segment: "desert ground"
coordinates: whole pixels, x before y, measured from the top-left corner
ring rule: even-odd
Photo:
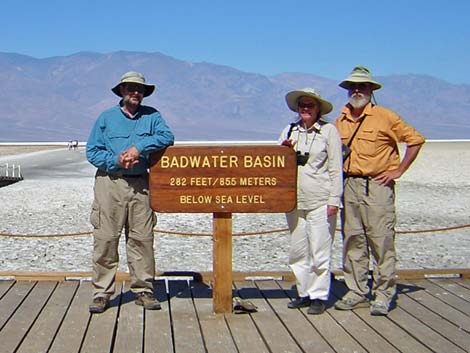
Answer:
[[[93,195],[93,177],[95,170],[86,160],[83,147],[69,151],[66,147],[36,148],[29,146],[17,150],[0,145],[0,165],[7,163],[21,164],[22,168],[28,176],[22,181],[0,189],[0,271],[91,271],[92,240],[89,216]],[[413,166],[397,183],[397,230],[396,243],[399,268],[468,268],[470,255],[470,227],[466,226],[470,224],[470,141],[452,142],[431,141],[425,145]],[[158,271],[212,271],[212,238],[208,236],[185,236],[166,234],[166,230],[195,233],[212,233],[212,214],[172,214],[159,213],[156,236],[155,241],[155,251]],[[287,228],[284,213],[262,214],[233,214],[233,271],[287,271],[289,235],[285,230],[266,235],[236,236],[240,233],[283,229]],[[341,234],[337,231],[333,247],[332,269],[341,269]],[[126,271],[124,236],[120,248],[120,271]],[[60,165],[41,168],[34,165],[43,159],[55,160]],[[433,232],[432,229],[464,226],[455,230]],[[430,230],[424,233],[403,234],[402,231],[417,231]],[[88,234],[70,236],[81,231]]]

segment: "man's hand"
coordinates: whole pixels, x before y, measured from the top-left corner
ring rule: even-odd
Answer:
[[[119,163],[122,168],[127,169],[133,168],[135,165],[139,163],[139,158],[140,154],[138,150],[133,146],[126,151],[122,152],[119,156]]]
[[[388,185],[393,181],[401,177],[402,173],[397,169],[393,169],[395,170],[390,170],[382,173],[374,178],[372,179],[383,185]]]

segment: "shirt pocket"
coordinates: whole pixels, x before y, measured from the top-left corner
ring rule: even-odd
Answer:
[[[125,139],[129,138],[130,134],[128,131],[110,130],[112,131],[108,131],[107,136],[111,139]]]
[[[149,119],[144,119],[146,118],[142,119],[138,119],[140,120],[138,121],[135,129],[136,136],[137,135],[141,137],[146,136],[150,136],[152,133],[152,127],[151,120]]]
[[[376,129],[365,128],[360,131],[356,135],[357,143],[357,150],[360,155],[369,156],[373,156],[376,154],[377,148],[378,130]]]

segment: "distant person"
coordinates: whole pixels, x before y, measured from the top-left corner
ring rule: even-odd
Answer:
[[[103,313],[109,305],[110,296],[115,292],[115,277],[119,262],[118,246],[121,233],[125,229],[127,260],[131,279],[130,288],[136,295],[136,304],[150,310],[161,309],[160,305],[153,295],[153,282],[155,274],[155,262],[153,245],[154,239],[153,230],[156,223],[156,218],[149,204],[149,155],[153,152],[163,149],[173,144],[175,138],[157,109],[147,106],[141,105],[143,98],[154,93],[155,85],[146,84],[143,74],[136,72],[126,72],[112,91],[121,98],[119,104],[103,112],[98,118],[90,134],[86,148],[87,160],[98,169],[95,176],[94,199],[90,219],[94,228],[93,277],[94,294],[92,303],[89,308],[90,313]]]
[[[331,103],[325,100],[312,88],[305,88],[287,93],[286,100],[289,109],[299,114],[297,121],[285,127],[279,138],[279,143],[294,149],[297,155],[297,201],[296,208],[286,215],[288,225],[291,235],[290,243],[289,264],[296,277],[296,284],[298,296],[287,305],[291,309],[309,307],[308,314],[320,314],[325,311],[330,289],[330,265],[332,245],[336,224],[336,218],[342,192],[342,165],[341,142],[339,135],[335,126],[325,121],[322,117],[332,111],[333,107]]]
[[[71,150],[71,149],[76,150],[78,147],[78,140],[70,140],[68,143],[68,149]]]
[[[387,315],[396,292],[395,276],[396,254],[394,245],[396,216],[395,211],[395,195],[394,188],[395,180],[402,176],[416,158],[425,140],[424,137],[392,111],[372,103],[373,91],[381,88],[381,84],[375,81],[366,67],[358,66],[353,69],[348,78],[340,83],[340,87],[347,89],[349,101],[343,108],[336,122],[343,144],[350,145],[351,152],[344,163],[344,208],[342,213],[343,255],[344,278],[349,291],[334,307],[340,310],[351,310],[356,308],[369,306],[369,294],[368,279],[370,256],[374,270],[372,290],[373,300],[370,305],[370,314],[375,315]],[[402,142],[407,144],[404,158],[400,161],[398,144]]]

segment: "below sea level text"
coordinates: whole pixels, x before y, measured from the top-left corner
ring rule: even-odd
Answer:
[[[263,195],[242,195],[244,194],[232,196],[228,195],[181,195],[179,198],[181,204],[210,204],[214,203],[219,204],[264,204]]]

